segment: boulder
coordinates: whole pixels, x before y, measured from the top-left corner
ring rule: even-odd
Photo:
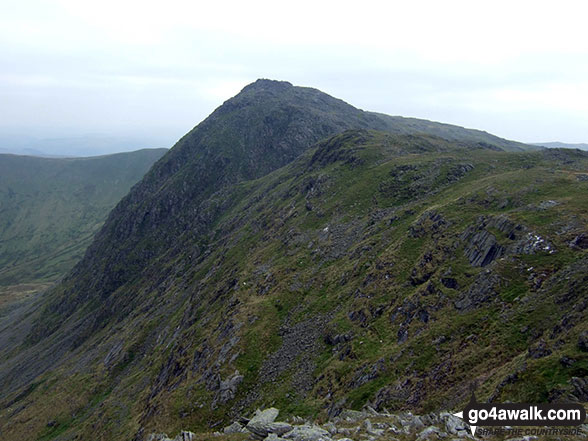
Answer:
[[[146,440],[149,441],[173,441],[164,433],[153,433],[149,435]]]
[[[369,419],[365,419],[364,423],[366,430],[367,434],[369,435],[378,437],[384,434],[384,430],[375,428],[374,427]]]
[[[257,409],[254,416],[250,419],[247,425],[254,423],[270,423],[274,422],[277,417],[279,413],[279,410],[275,408],[269,408],[262,411]]]
[[[279,413],[279,410],[275,408],[270,408],[263,411],[257,410],[255,414],[248,423],[245,428],[255,436],[261,439],[265,438],[272,433],[280,436],[292,430],[292,426],[290,424],[283,422],[274,422]]]
[[[330,421],[323,425],[324,429],[328,431],[331,435],[335,435],[336,434],[338,429],[337,428],[334,423]]]
[[[188,431],[182,431],[180,434],[175,437],[173,441],[194,441],[196,437],[197,436],[193,433]]]
[[[348,436],[356,435],[361,432],[361,428],[358,426],[354,426],[356,427],[341,427],[337,428],[337,432],[338,434],[342,434]]]
[[[285,441],[284,438],[280,438],[279,436],[274,433],[270,433],[264,440],[265,441]]]
[[[296,426],[289,432],[283,436],[283,438],[295,441],[331,441],[331,438],[329,432],[317,426],[304,425],[302,426]]]
[[[432,440],[436,440],[444,438],[448,435],[443,432],[438,428],[434,426],[429,426],[420,432],[416,439],[417,441]]]
[[[365,414],[362,412],[349,409],[345,409],[339,414],[340,418],[346,421],[351,422],[356,422],[365,417]]]
[[[464,422],[459,418],[447,412],[440,413],[441,422],[443,422],[445,426],[445,430],[450,434],[459,436],[460,437],[465,437],[468,435],[467,428]]]
[[[425,428],[425,425],[420,416],[416,415],[415,414],[409,423],[409,428],[413,431],[417,431],[417,430]]]
[[[233,422],[232,424],[228,426],[223,429],[223,433],[228,434],[237,433],[241,433],[244,429],[242,425],[237,422]]]
[[[292,426],[290,424],[283,422],[275,422],[269,423],[257,422],[247,424],[246,429],[256,436],[262,438],[262,439],[273,433],[280,436],[292,430]]]

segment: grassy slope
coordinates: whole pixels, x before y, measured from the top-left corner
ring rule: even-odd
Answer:
[[[165,149],[154,149],[99,157],[68,159],[55,159],[10,155],[0,155],[0,287],[34,282],[42,284],[53,282],[66,273],[81,256],[110,210],[164,153]]]
[[[125,284],[113,296],[121,299],[110,322],[80,347],[74,347],[71,357],[56,370],[40,376],[12,402],[1,405],[0,425],[9,438],[26,432],[32,440],[60,439],[75,432],[96,439],[129,439],[140,429],[173,433],[181,428],[199,430],[230,420],[227,416],[241,409],[273,404],[290,414],[324,415],[327,406],[343,398],[347,407],[359,407],[380,395],[389,408],[449,409],[467,401],[470,381],[479,384],[478,399],[541,401],[570,390],[569,378],[588,375],[588,357],[576,348],[578,334],[585,329],[585,250],[569,248],[568,243],[587,228],[588,183],[576,177],[588,171],[588,157],[572,152],[505,153],[484,149],[465,149],[432,137],[394,136],[363,132],[341,135],[303,154],[297,161],[258,180],[241,183],[223,194],[232,206],[214,225],[205,257],[192,261],[190,236],[144,271],[142,279]],[[483,268],[469,265],[460,236],[470,225],[480,229],[480,217],[504,216],[547,240],[557,252],[511,253]],[[286,334],[278,330],[304,325],[316,318],[325,326],[311,353],[302,352],[273,379],[263,374],[264,362],[284,344]],[[211,408],[216,392],[207,386],[208,371],[226,378],[237,369],[245,376],[235,399]],[[477,282],[495,275],[499,282],[490,297],[468,310],[458,310],[454,304]],[[539,358],[528,357],[527,349],[543,339],[551,354]],[[296,378],[311,358],[311,389],[301,388]],[[351,333],[353,340],[338,347],[325,343],[324,336]],[[489,226],[499,243],[508,246],[511,240]],[[458,289],[445,287],[441,279],[452,277]],[[436,224],[427,213],[438,213],[444,221]],[[576,361],[569,367],[559,361],[565,356]],[[198,353],[206,354],[201,366],[194,362]],[[403,342],[399,337],[404,331],[409,337]],[[427,311],[426,321],[417,311]],[[71,321],[84,317],[80,311]]]

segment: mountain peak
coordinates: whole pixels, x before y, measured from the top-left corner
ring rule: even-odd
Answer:
[[[286,90],[290,88],[294,87],[290,82],[261,78],[252,83],[244,87],[243,91],[247,91],[251,90],[260,91],[266,90],[277,91]]]

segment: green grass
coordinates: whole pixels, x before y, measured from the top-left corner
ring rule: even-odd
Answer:
[[[90,158],[68,159],[54,159],[7,155],[0,155],[0,205],[2,209],[0,220],[0,286],[37,282],[52,282],[63,276],[80,258],[112,208],[145,173],[153,163],[165,153],[164,148]]]

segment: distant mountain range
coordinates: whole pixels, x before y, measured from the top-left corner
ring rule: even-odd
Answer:
[[[95,135],[89,135],[73,137],[37,138],[26,136],[5,136],[0,136],[0,153],[45,157],[87,157],[134,151],[141,149],[159,147],[163,144],[163,140],[138,138]]]
[[[584,143],[578,143],[574,144],[574,143],[551,142],[544,142],[542,143],[533,143],[533,145],[551,148],[568,148],[573,149],[588,150],[588,144]]]
[[[244,88],[178,141],[114,207],[75,267],[50,291],[0,317],[0,429],[5,439],[65,440],[70,439],[130,440],[167,439],[151,433],[208,432],[197,439],[238,440],[243,434],[210,434],[258,408],[276,406],[284,416],[324,420],[342,415],[345,409],[438,412],[462,410],[474,389],[479,402],[587,401],[588,397],[588,153],[575,150],[539,148],[451,125],[362,111],[320,91],[279,81],[259,80]],[[82,198],[96,190],[83,187],[71,196]]]

